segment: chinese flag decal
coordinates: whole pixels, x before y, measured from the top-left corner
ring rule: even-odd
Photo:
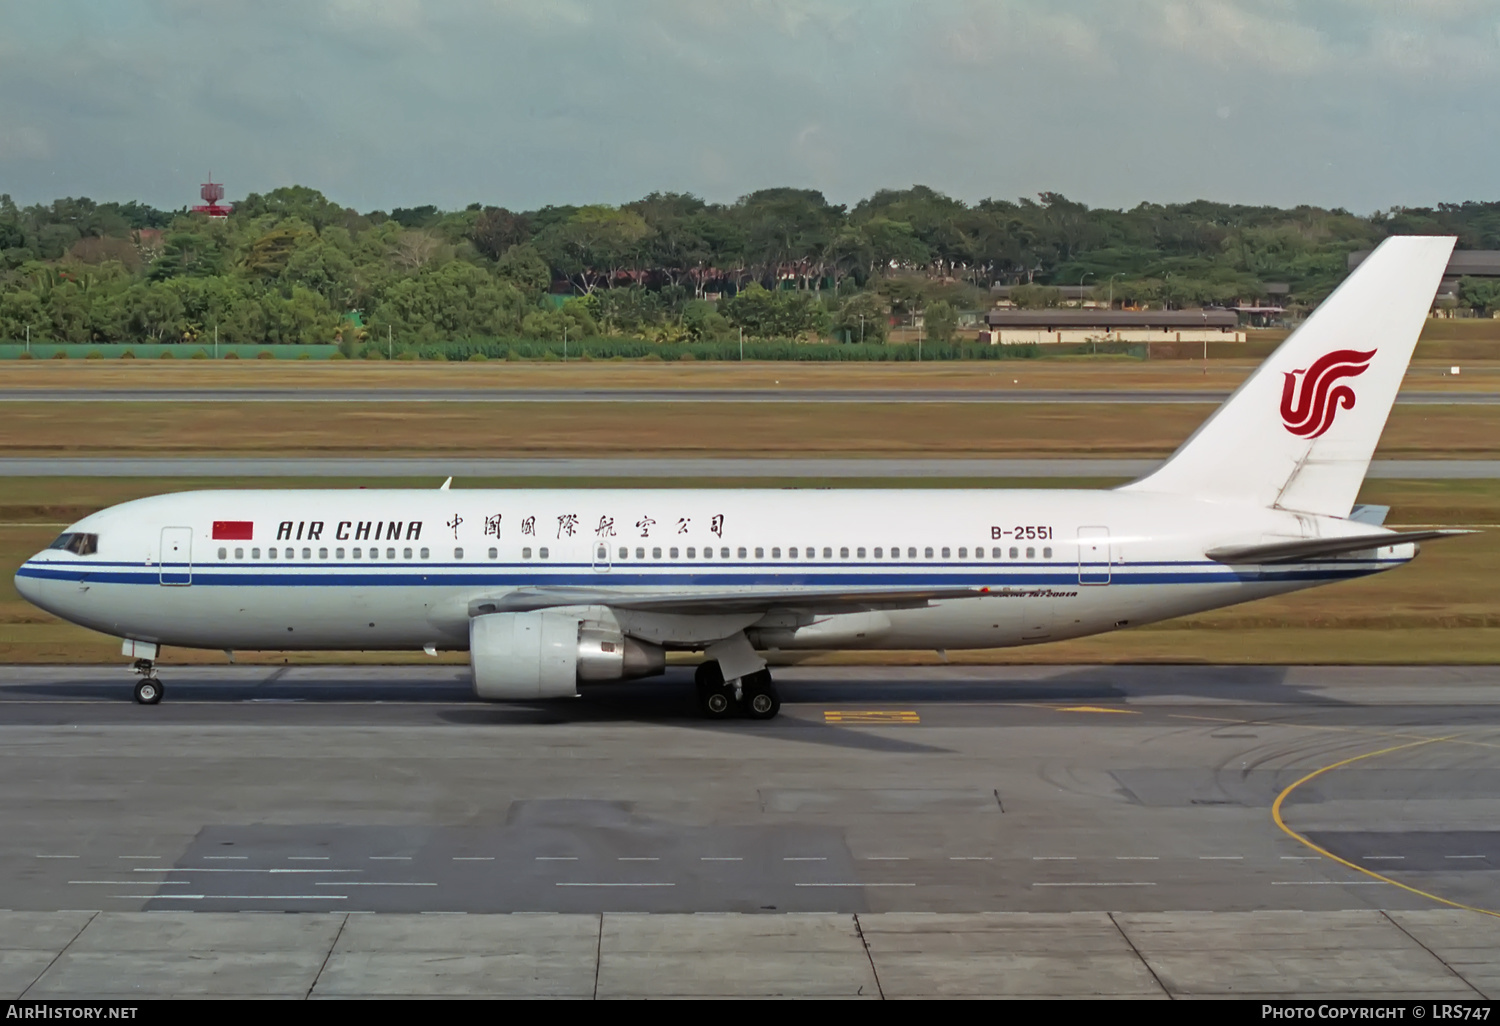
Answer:
[[[212,538],[216,540],[252,540],[253,532],[253,522],[245,521],[213,521]]]

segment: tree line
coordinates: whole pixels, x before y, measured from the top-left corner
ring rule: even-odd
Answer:
[[[426,206],[360,213],[301,185],[244,197],[228,218],[76,197],[25,207],[0,194],[0,338],[74,342],[195,342],[215,333],[228,343],[342,342],[351,349],[376,336],[410,347],[460,339],[628,337],[661,343],[723,342],[737,337],[881,343],[890,326],[920,311],[935,342],[954,337],[961,310],[985,310],[1000,284],[1019,305],[1056,306],[1066,285],[1125,306],[1177,307],[1230,304],[1265,297],[1269,283],[1285,283],[1291,304],[1314,305],[1344,277],[1348,254],[1392,234],[1456,234],[1461,248],[1500,248],[1500,203],[1468,202],[1356,215],[1338,208],[1245,206],[1204,201],[1114,209],[1089,207],[1056,194],[966,204],[923,186],[880,191],[848,208],[813,190],[774,187],[719,205],[685,194],[655,193],[625,205],[549,206],[527,212],[476,203],[452,212]],[[1500,285],[1465,280],[1459,300],[1479,312],[1500,310]]]

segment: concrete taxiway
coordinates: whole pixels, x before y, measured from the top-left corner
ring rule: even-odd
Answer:
[[[180,402],[203,403],[233,402],[400,403],[815,403],[1100,404],[1218,404],[1229,396],[1227,391],[1187,389],[673,389],[532,389],[290,388],[104,389],[0,388],[0,402]],[[1395,402],[1405,405],[1500,405],[1500,392],[1416,391],[1402,392]]]
[[[180,993],[255,994],[1038,994],[1500,997],[1500,791],[1500,667],[784,667],[777,672],[786,705],[778,721],[709,723],[696,719],[686,670],[650,681],[592,687],[579,700],[517,707],[473,703],[464,668],[166,667],[163,705],[134,706],[124,668],[3,668],[0,685],[0,990],[27,997]]]
[[[187,457],[0,457],[0,477],[238,477],[383,478],[442,476],[473,478],[753,479],[757,478],[846,479],[983,479],[1137,478],[1153,471],[1162,461],[1152,459],[1024,458],[1007,459],[875,458],[576,458],[360,457],[268,458],[217,456]],[[1367,476],[1380,479],[1500,479],[1500,460],[1374,460]]]

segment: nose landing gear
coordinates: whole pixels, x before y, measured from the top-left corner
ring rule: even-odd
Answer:
[[[134,696],[137,703],[144,705],[154,705],[160,702],[164,693],[163,685],[155,676],[154,661],[147,659],[138,659],[135,663],[133,668],[136,673],[141,675],[142,679],[137,682],[134,689]]]

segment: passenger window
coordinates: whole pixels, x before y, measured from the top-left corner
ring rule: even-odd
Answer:
[[[652,559],[657,560],[661,559],[661,554],[662,550],[658,547],[653,547],[652,552]]]
[[[839,551],[839,555],[840,559],[849,559],[849,549],[846,547],[841,547]]]
[[[341,548],[337,548],[335,551],[335,558],[339,560],[344,560],[346,555],[345,549]]]
[[[907,559],[915,559],[917,555],[917,551],[915,547],[908,547],[907,552]],[[929,549],[928,555],[931,554]]]
[[[994,547],[991,551],[991,558],[998,560],[1002,558],[1003,553],[1002,549],[998,547]]]
[[[1035,551],[1034,547],[1028,547],[1026,550],[1026,559],[1035,559]]]
[[[454,560],[462,560],[464,557],[464,549],[460,547],[454,549]],[[340,558],[342,558],[342,551],[339,552]]]
[[[261,553],[259,548],[251,548],[251,558],[257,560],[261,559]]]
[[[761,547],[755,547],[755,558],[760,559],[764,558],[764,549]]]
[[[601,544],[596,547],[596,559],[603,560],[607,559],[607,547]]]
[[[363,551],[362,548],[354,548],[351,553],[352,559],[357,560],[362,558]]]
[[[781,556],[781,551],[779,547],[773,547],[771,550],[771,558],[780,560]]]
[[[706,560],[711,560],[713,557],[713,551],[711,547],[706,547],[703,551],[703,558]]]
[[[311,560],[311,548],[303,548],[301,558],[304,560]]]
[[[832,559],[832,550],[828,547],[824,547],[823,552],[823,559]]]
[[[944,546],[941,550],[941,556],[944,560],[950,558],[950,547]]]
[[[545,559],[549,558],[549,551],[547,547],[539,547],[539,556],[541,559]]]
[[[876,547],[873,551],[873,555],[875,559],[880,559],[883,555],[883,547]]]
[[[244,560],[244,552],[243,548],[236,548],[234,558],[237,560]]]
[[[963,559],[967,559],[967,551],[966,547],[960,547],[958,550],[958,558]]]
[[[856,550],[856,557],[863,560],[866,556],[866,551],[862,546]]]
[[[1018,548],[1012,546],[1009,551],[1009,558],[1014,559],[1018,558],[1019,552]]]
[[[1045,547],[1043,550],[1043,558],[1048,559],[1052,558],[1052,549],[1049,547]]]
[[[686,558],[691,559],[696,558],[696,548],[691,546],[686,548]]]
[[[220,547],[217,554],[219,559],[223,560],[227,558],[227,552],[226,548]]]
[[[743,547],[739,547],[737,551],[737,558],[742,559],[746,559],[748,554],[747,553],[747,549]]]
[[[720,552],[720,558],[726,560],[730,558],[730,552],[729,548],[725,547],[721,547]]]
[[[498,550],[492,547],[488,551],[488,558],[491,560],[496,560],[498,557]]]
[[[669,551],[670,558],[675,560],[679,558],[679,552],[678,548],[672,547]]]
[[[794,559],[798,558],[798,549],[795,547],[790,547],[788,550],[788,559]]]
[[[928,559],[932,559],[934,556],[934,551],[932,547],[926,547],[924,550],[924,558]]]
[[[645,559],[645,550],[641,547],[637,547],[636,552],[636,559]],[[660,550],[655,550],[658,552]],[[623,555],[623,549],[622,552]]]
[[[326,560],[328,557],[328,549],[320,547],[319,552],[319,560]]]
[[[419,550],[419,558],[425,560],[429,558],[430,552],[428,548],[424,547]]]
[[[628,548],[621,546],[618,551],[618,559],[624,560],[628,558]]]
[[[528,547],[524,547],[522,550],[522,558],[529,560],[532,556],[532,550]]]

